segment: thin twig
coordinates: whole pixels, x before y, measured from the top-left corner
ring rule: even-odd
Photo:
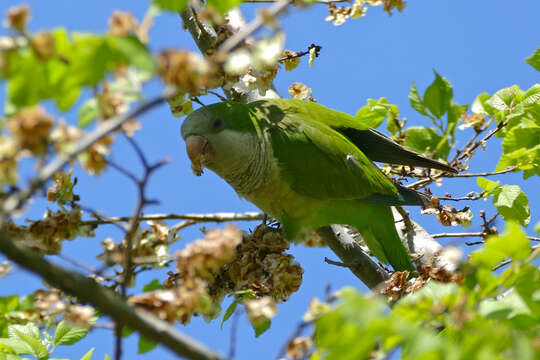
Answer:
[[[540,245],[536,245],[532,247],[532,251],[528,258],[524,261],[527,263],[531,262],[533,260],[537,257],[539,252],[540,252]],[[513,260],[511,259],[506,259],[498,264],[492,268],[492,271],[495,271],[506,265],[510,264]]]
[[[451,197],[438,197],[439,200],[454,201],[468,201],[466,200],[473,201],[478,200],[484,198],[484,197],[481,193],[480,195],[472,196],[467,196],[455,198]]]
[[[137,183],[138,181],[137,177],[131,172],[122,166],[116,163],[110,159],[105,158],[105,163],[119,172],[130,179],[134,182]]]
[[[462,160],[466,157],[471,156],[471,152],[475,150],[479,146],[483,144],[504,127],[507,125],[508,121],[504,121],[497,125],[497,127],[485,135],[483,139],[479,141],[475,141],[479,134],[486,130],[490,123],[490,121],[484,128],[479,131],[476,131],[474,136],[469,141],[462,149],[459,149],[454,157],[450,162],[451,165],[455,165],[458,161]],[[428,185],[440,178],[445,177],[461,177],[458,175],[453,175],[448,176],[448,173],[443,172],[429,178],[420,180],[406,186],[408,188],[419,189]],[[510,172],[505,169],[503,173],[506,172]],[[478,175],[481,176],[490,176],[488,175]],[[461,176],[464,177],[469,177],[467,176]]]
[[[471,232],[469,233],[443,233],[431,234],[431,237],[435,238],[452,237],[482,237],[486,234],[483,232]]]
[[[517,168],[516,166],[512,166],[503,170],[490,172],[474,173],[467,173],[459,174],[445,173],[444,177],[452,178],[453,177],[461,177],[465,178],[470,177],[480,177],[493,176],[507,173],[515,171]]]
[[[264,219],[264,213],[258,212],[247,212],[241,213],[221,212],[219,213],[197,214],[154,214],[142,215],[134,219],[138,222],[145,221],[174,220],[182,220],[193,221],[197,223],[206,222],[218,222],[216,223],[235,221],[255,221]],[[82,225],[95,225],[110,224],[122,222],[130,222],[134,217],[126,216],[121,217],[109,217],[102,219],[82,221]]]
[[[324,260],[326,263],[337,266],[341,267],[345,267],[348,268],[349,266],[341,262],[335,261],[330,259],[326,257],[325,256]]]
[[[450,238],[465,237],[486,237],[493,234],[483,232],[469,232],[465,233],[441,233],[431,234],[431,237],[436,238],[442,238],[446,237]],[[540,242],[540,237],[528,236],[527,237],[528,239],[532,241]],[[472,244],[471,242],[467,245]]]

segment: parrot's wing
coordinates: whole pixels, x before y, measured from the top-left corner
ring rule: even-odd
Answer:
[[[454,173],[459,171],[447,165],[435,160],[425,157],[402,146],[385,135],[374,129],[362,130],[351,128],[350,127],[337,129],[355,144],[367,156],[372,160],[385,163],[424,167],[437,169]]]
[[[395,164],[432,168],[450,172],[457,173],[455,169],[438,161],[428,158],[406,148],[380,132],[367,126],[348,114],[328,108],[322,105],[313,102],[291,99],[268,99],[259,101],[261,105],[275,104],[274,107],[283,113],[292,114],[297,114],[313,123],[318,123],[324,126],[328,126],[342,134],[358,147],[367,157],[373,161]]]
[[[300,118],[298,114],[288,114],[276,124],[267,129],[272,146],[274,156],[277,160],[281,174],[295,192],[311,197],[322,199],[363,199],[373,194],[392,195],[398,193],[396,187],[357,147],[341,134],[329,127],[307,119]]]

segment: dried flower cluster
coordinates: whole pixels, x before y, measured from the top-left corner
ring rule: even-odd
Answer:
[[[2,261],[4,262],[0,263],[0,278],[3,278],[7,276],[12,269],[11,263],[8,261]]]
[[[202,314],[209,318],[216,317],[220,313],[219,303],[208,294],[208,285],[215,282],[216,276],[223,265],[234,259],[237,245],[242,241],[242,233],[233,226],[229,226],[224,230],[215,230],[208,232],[206,238],[190,244],[185,249],[177,254],[177,268],[179,272],[170,276],[165,282],[166,290],[160,290],[130,298],[130,303],[142,306],[164,319],[171,322],[175,320],[185,324],[189,322],[192,314]]]
[[[82,211],[76,207],[70,210],[62,208],[55,212],[47,209],[42,220],[34,221],[28,226],[23,226],[17,225],[11,221],[7,222],[5,226],[7,232],[11,238],[25,242],[28,246],[37,248],[47,254],[58,254],[62,248],[62,242],[65,240],[72,240],[79,236],[84,237],[94,237],[94,227],[89,225],[84,225],[81,219]]]
[[[390,279],[385,281],[384,286],[380,289],[379,293],[387,297],[389,302],[395,302],[404,296],[415,292],[421,289],[429,281],[433,280],[447,283],[449,282],[462,283],[463,277],[461,273],[449,271],[443,267],[424,266],[419,269],[418,276],[412,278],[410,271],[394,272]]]
[[[53,176],[53,180],[54,184],[47,189],[47,200],[51,202],[57,202],[61,205],[63,205],[71,201],[78,200],[78,196],[73,193],[73,189],[76,184],[71,180],[71,176],[73,172],[73,169],[70,169],[67,173],[63,170],[59,171]]]
[[[126,36],[136,31],[138,27],[138,22],[132,14],[128,12],[114,11],[109,19],[108,23],[109,27],[109,31],[112,35],[121,36]]]
[[[12,134],[15,141],[15,146],[20,149],[28,150],[34,155],[43,155],[47,150],[47,146],[49,139],[49,133],[53,125],[53,119],[40,107],[25,108],[17,114],[7,119],[7,125]]]
[[[204,92],[202,88],[212,89],[221,85],[220,75],[218,76],[216,67],[208,62],[198,54],[189,51],[165,50],[158,57],[162,79],[167,84],[176,86],[179,93],[188,93],[192,96],[196,96]]]
[[[458,210],[449,205],[436,205],[425,208],[420,212],[423,214],[435,214],[438,221],[444,226],[455,226],[460,225],[463,227],[469,227],[472,223],[472,219],[473,215],[471,210],[467,207],[461,210]],[[438,199],[435,197],[433,197],[432,204],[434,201],[438,204]]]
[[[287,357],[291,359],[296,360],[305,359],[310,357],[313,346],[313,340],[309,337],[301,336],[303,337],[297,337],[293,339],[287,344],[286,351]]]
[[[30,18],[30,9],[28,5],[20,5],[22,6],[13,7],[9,9],[7,13],[6,18],[4,25],[5,27],[12,28],[20,32],[26,31],[25,30]]]
[[[253,290],[257,297],[270,296],[277,302],[285,301],[293,293],[297,291],[302,281],[303,270],[290,254],[283,253],[290,247],[288,241],[284,239],[280,232],[263,224],[257,227],[251,235],[243,240],[237,251],[237,255],[233,262],[225,266],[220,277],[220,282],[227,291]]]
[[[169,321],[177,320],[182,323],[188,323],[192,315],[203,315],[208,319],[216,317],[221,311],[220,305],[225,295],[243,290],[251,290],[256,299],[245,300],[246,309],[255,323],[262,319],[269,319],[275,312],[275,304],[286,299],[300,287],[303,271],[290,255],[282,253],[289,247],[289,243],[274,229],[261,225],[248,237],[231,225],[224,230],[213,230],[207,233],[206,238],[190,244],[182,251],[177,254],[177,273],[169,273],[169,277],[164,283],[166,289],[132,297],[129,302],[143,307]]]
[[[457,127],[461,130],[464,130],[470,127],[473,127],[476,132],[482,131],[481,130],[485,124],[485,117],[483,114],[475,113],[468,115],[465,112],[461,114],[461,119],[465,122]]]
[[[324,19],[327,21],[332,21],[335,27],[341,25],[349,18],[357,19],[364,16],[367,11],[367,5],[376,6],[384,5],[383,10],[391,16],[392,14],[392,10],[396,9],[400,12],[405,8],[406,2],[402,0],[354,0],[354,3],[350,6],[345,7],[343,6],[338,6],[331,2],[328,3],[329,15]]]
[[[331,309],[329,304],[325,302],[321,302],[318,298],[314,297],[310,302],[308,306],[308,309],[304,315],[303,314],[302,320],[305,322],[313,322],[327,311]]]
[[[144,229],[140,229],[134,236],[132,240],[133,247],[132,250],[132,255],[135,260],[140,259],[147,259],[156,264],[156,266],[161,266],[166,263],[169,257],[169,243],[168,238],[169,228],[163,222],[157,221],[146,221],[150,226]],[[102,260],[110,266],[117,264],[123,264],[127,242],[125,238],[118,244],[112,238],[107,238],[101,242],[104,252],[97,257]]]
[[[36,312],[33,317],[37,316],[42,320],[39,322],[43,322],[48,319],[54,319],[58,315],[63,314],[64,320],[72,326],[87,328],[91,326],[94,313],[94,309],[89,306],[72,305],[73,299],[57,289],[53,288],[52,289],[44,290],[40,289],[35,291],[34,296],[34,305]]]

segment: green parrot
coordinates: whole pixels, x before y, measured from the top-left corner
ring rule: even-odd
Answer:
[[[389,263],[397,271],[414,269],[410,258],[397,233],[390,205],[424,205],[430,200],[427,195],[400,186],[384,175],[372,161],[425,167],[456,172],[452,167],[422,156],[401,146],[389,138],[345,113],[330,109],[314,102],[290,99],[267,99],[248,103],[224,102],[202,107],[189,115],[182,124],[181,132],[194,173],[199,177],[205,167],[212,170],[232,186],[239,196],[250,201],[266,213],[278,219],[287,238],[294,239],[300,231],[335,224],[349,224],[358,230],[374,256],[384,263]]]

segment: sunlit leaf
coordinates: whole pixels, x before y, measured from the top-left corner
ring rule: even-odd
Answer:
[[[538,71],[540,71],[540,48],[538,48],[530,57],[525,60],[525,62],[532,66],[532,67]]]
[[[371,128],[377,128],[387,117],[391,122],[398,114],[398,110],[397,106],[390,104],[385,98],[381,98],[377,100],[373,99],[368,99],[367,104],[358,110],[355,116],[355,119]]]
[[[424,94],[423,101],[425,105],[434,116],[440,119],[448,110],[450,106],[453,95],[452,85],[450,83],[446,78],[442,77],[436,72],[434,72],[436,77],[432,84],[427,88]]]
[[[63,319],[58,325],[55,332],[53,341],[55,345],[70,345],[80,340],[86,336],[88,332],[88,328],[74,327],[68,326]]]

